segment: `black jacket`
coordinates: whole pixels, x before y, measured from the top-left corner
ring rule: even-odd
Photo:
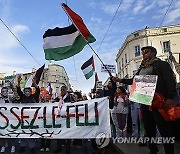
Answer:
[[[73,100],[73,96],[69,94],[68,95],[64,100],[64,102],[72,102]],[[59,102],[60,98],[58,97],[57,96],[54,100],[56,101],[54,102]]]
[[[111,80],[112,83],[112,87],[110,88],[107,89],[109,90],[104,90],[104,96],[109,96],[110,97],[109,102],[109,108],[112,109],[113,109],[114,103],[114,98],[116,90],[117,87],[115,82]]]
[[[20,102],[23,103],[38,103],[39,101],[40,89],[38,88],[37,87],[35,93],[29,96],[30,97],[25,96],[25,94],[23,94],[23,93],[20,88],[21,87],[17,87],[17,92],[20,97]]]
[[[159,60],[153,64],[152,63],[153,69],[152,74],[148,74],[151,75],[156,75],[158,76],[156,88],[156,92],[158,92],[164,95],[166,99],[169,98],[169,99],[173,99],[176,93],[176,84],[175,79],[173,75],[173,72],[168,62]],[[122,79],[122,83],[130,85],[133,83],[133,78],[129,79]],[[139,69],[137,73],[134,75],[139,75],[139,73],[141,69]]]

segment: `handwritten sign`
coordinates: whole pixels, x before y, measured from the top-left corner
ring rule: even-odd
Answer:
[[[157,81],[157,76],[155,75],[138,75],[134,77],[133,82],[130,93],[130,95],[129,99],[134,102],[141,103],[139,104],[151,105],[154,95],[156,87]]]

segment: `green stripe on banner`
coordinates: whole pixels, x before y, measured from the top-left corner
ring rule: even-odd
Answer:
[[[94,71],[94,69],[92,69],[89,73],[85,75],[86,79],[88,79],[93,75]]]
[[[130,100],[141,104],[150,105],[152,104],[153,97],[151,96],[150,96],[143,94],[138,93],[134,93],[130,96]]]

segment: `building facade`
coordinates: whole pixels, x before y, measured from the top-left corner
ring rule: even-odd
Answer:
[[[41,89],[46,89],[49,83],[51,84],[51,88],[54,90],[52,92],[54,97],[57,96],[57,95],[60,91],[61,86],[65,85],[66,87],[67,85],[68,90],[71,91],[71,85],[70,85],[68,76],[64,67],[60,65],[56,64],[49,63],[48,68],[45,68],[41,76],[41,78],[39,84],[38,84]],[[27,82],[26,81],[28,80],[32,73],[27,73],[23,74],[22,78],[22,82],[21,86],[22,88],[24,83],[23,81]],[[32,71],[33,72],[37,71],[33,68]]]
[[[51,86],[53,90],[53,94],[58,94],[60,91],[61,86],[65,85],[66,87],[67,85],[68,90],[71,91],[71,86],[69,80],[69,78],[64,67],[60,65],[56,64],[51,64],[51,63],[47,66],[49,67],[45,69],[41,77],[41,79],[39,85],[41,87],[42,87],[46,88],[49,82],[50,84],[51,82]]]
[[[176,75],[177,82],[179,82],[180,81],[180,77],[175,70],[173,64],[172,65],[168,58],[169,56],[169,50],[173,55],[178,62],[180,61],[179,57],[180,53],[180,25],[178,24],[179,25],[166,26],[155,28],[147,28],[134,32],[127,36],[122,46],[119,50],[118,54],[116,55],[117,69],[118,73],[118,77],[123,78],[131,78],[135,74],[141,63],[142,59],[141,48],[145,46],[154,46],[157,50],[157,57],[165,61],[168,61],[171,65],[173,70]]]
[[[38,84],[40,88],[45,89],[46,89],[49,83],[51,84],[51,88],[53,89],[52,94],[53,92],[53,96],[57,96],[57,95],[60,91],[61,86],[66,85],[68,89],[68,91],[72,91],[71,85],[69,81],[69,78],[64,67],[60,65],[56,64],[51,64],[51,62],[48,66],[48,68],[45,68],[41,76],[41,78],[39,84]],[[28,73],[20,74],[22,79],[21,83],[21,87],[24,88],[27,81],[31,75],[33,73],[37,70],[33,68],[32,71],[32,73]],[[6,79],[7,80],[9,79],[7,78],[12,76],[6,76],[5,77],[5,73],[0,73],[0,87],[5,86]],[[17,75],[12,75],[15,79],[13,80],[14,84],[17,84]]]

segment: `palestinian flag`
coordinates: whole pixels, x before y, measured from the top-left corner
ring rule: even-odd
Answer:
[[[65,59],[75,55],[76,54],[83,50],[83,49],[88,42],[84,39],[80,33],[73,24],[67,27],[61,28],[56,27],[55,29],[48,29],[43,36],[44,44],[43,46],[45,54],[45,59],[48,60],[54,60],[56,61]]]
[[[84,74],[86,79],[89,79],[92,75],[93,77],[93,74],[95,70],[94,62],[93,57],[93,56],[81,66],[81,70],[82,70]]]
[[[96,39],[94,37],[87,28],[83,21],[81,17],[69,8],[66,4],[62,3],[62,5],[61,3],[62,7],[75,26],[81,34],[86,41],[90,43],[94,42]]]
[[[36,80],[36,84],[38,85],[40,81],[41,76],[43,72],[45,65],[45,64],[39,68],[36,72],[32,73],[25,85],[25,87],[34,87],[33,82],[32,84],[32,80],[35,76]]]

